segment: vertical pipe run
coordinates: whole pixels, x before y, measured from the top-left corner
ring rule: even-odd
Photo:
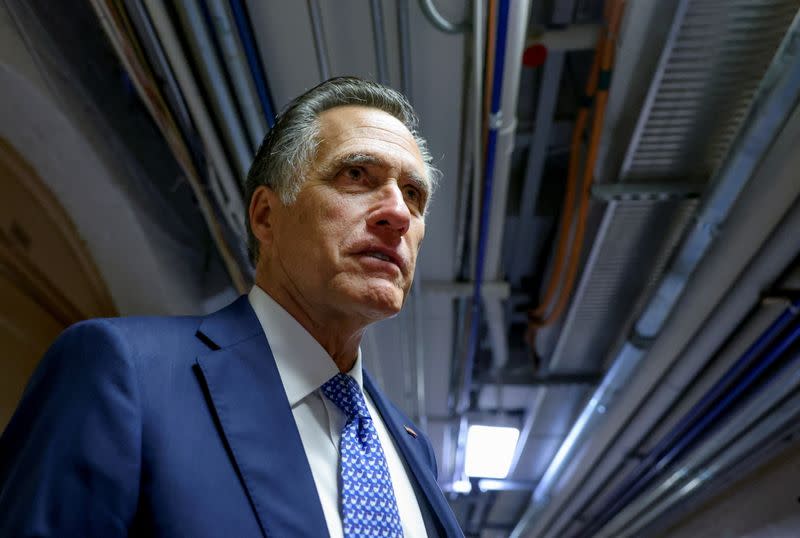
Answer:
[[[271,130],[275,123],[275,114],[263,69],[263,63],[258,53],[249,19],[241,0],[229,0],[230,7],[238,30],[240,40],[246,56],[267,124]]]
[[[413,103],[412,92],[411,57],[409,7],[408,0],[396,0],[396,13],[398,24],[398,34],[400,65],[400,83],[401,91],[409,101]]]
[[[314,41],[315,48],[320,76],[322,81],[328,80],[331,76],[329,62],[327,54],[327,47],[324,32],[319,4],[319,0],[307,0],[307,2]]]
[[[383,24],[383,15],[382,0],[370,0],[370,8],[372,20],[373,35],[373,39],[375,50],[377,73],[377,80],[380,84],[387,85],[389,84],[388,66],[385,37],[385,32]]]
[[[246,58],[241,44],[237,36],[230,7],[224,0],[204,0],[207,8],[212,27],[216,36],[225,68],[233,87],[233,92],[240,107],[245,125],[249,136],[252,149],[257,149],[267,130],[266,121],[260,109],[260,103],[251,77],[245,62]]]
[[[500,0],[499,7],[497,41],[495,67],[492,86],[492,96],[489,121],[489,129],[484,172],[485,178],[480,215],[478,244],[471,310],[470,330],[464,369],[465,382],[462,387],[457,410],[460,414],[467,411],[472,371],[477,350],[479,337],[481,292],[488,235],[489,214],[491,205],[497,145],[498,132],[501,125],[500,110],[508,24],[509,0]]]
[[[180,0],[175,4],[182,23],[187,32],[187,37],[196,60],[202,80],[210,95],[212,108],[220,124],[221,130],[233,158],[239,183],[246,174],[252,161],[254,152],[244,135],[245,130],[242,126],[231,94],[224,76],[224,71],[215,49],[198,0]]]

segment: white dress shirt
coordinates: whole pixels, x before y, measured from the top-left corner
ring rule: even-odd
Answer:
[[[254,286],[248,296],[266,336],[277,366],[308,460],[331,538],[343,538],[342,521],[339,506],[339,442],[342,430],[346,423],[346,416],[338,407],[321,393],[320,386],[340,372],[329,354],[293,317],[258,286]],[[390,473],[404,536],[410,538],[427,536],[423,519],[407,470],[381,417],[368,394],[364,393],[366,404],[381,443]],[[349,374],[354,378],[363,391],[361,349]]]

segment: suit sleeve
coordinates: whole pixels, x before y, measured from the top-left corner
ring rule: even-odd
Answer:
[[[126,345],[110,320],[94,320],[76,325],[65,331],[47,352],[30,380],[19,406],[0,440],[0,536],[29,537],[107,537],[126,536],[136,511],[139,487],[141,448],[141,424],[138,382]]]

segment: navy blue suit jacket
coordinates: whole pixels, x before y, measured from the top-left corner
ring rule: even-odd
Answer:
[[[273,358],[262,329],[246,297],[242,297],[228,307],[206,317],[98,319],[80,323],[65,331],[45,355],[26,389],[16,413],[0,439],[0,536],[115,537],[119,536],[202,537],[328,537],[327,526],[307,459]],[[428,529],[442,536],[463,536],[436,482],[436,465],[430,443],[420,432],[415,438],[403,427],[412,423],[387,400],[365,371],[364,383],[408,467]]]

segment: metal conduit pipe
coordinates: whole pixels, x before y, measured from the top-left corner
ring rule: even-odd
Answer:
[[[499,274],[501,247],[508,188],[508,179],[516,120],[515,116],[519,89],[519,80],[522,66],[521,61],[530,10],[530,0],[512,2],[500,0],[498,10],[497,34],[488,125],[489,129],[486,148],[486,161],[483,167],[485,178],[481,199],[479,228],[474,277],[474,290],[472,298],[470,322],[464,365],[464,381],[459,390],[457,412],[464,413],[468,408],[472,370],[479,340],[481,300],[486,308],[486,321],[491,335],[495,363],[503,364],[507,357],[507,345],[502,307],[499,299],[492,299],[482,296],[482,284],[486,274],[495,280]],[[465,449],[465,421],[461,420],[458,438],[456,462],[462,460]]]
[[[382,0],[370,0],[370,9],[372,21],[373,37],[375,52],[377,71],[377,80],[380,84],[389,85],[389,80],[387,54],[386,50],[385,33],[383,22],[384,18],[383,13]]]
[[[715,249],[698,271],[680,311],[691,311],[693,316],[673,316],[652,350],[648,363],[626,387],[625,397],[609,413],[603,430],[594,432],[582,456],[573,460],[565,472],[569,481],[535,524],[532,535],[561,537],[573,520],[581,519],[608,483],[625,469],[629,454],[640,453],[651,433],[664,424],[674,423],[671,412],[684,397],[696,400],[692,394],[676,388],[689,386],[702,372],[709,358],[722,350],[720,366],[732,365],[734,360],[723,346],[727,335],[736,335],[733,345],[741,348],[748,336],[752,342],[780,315],[775,312],[774,300],[763,298],[763,290],[773,286],[798,254],[797,231],[800,227],[800,206],[797,202],[800,189],[792,172],[800,160],[796,155],[789,164],[781,156],[795,147],[800,133],[800,108],[798,108],[743,197],[747,202],[738,205],[726,228],[729,241]],[[710,306],[695,297],[703,289],[715,296],[720,292],[708,286],[709,278],[720,289],[732,290],[718,301],[712,297]],[[761,305],[746,324],[742,313],[750,310],[753,304]],[[746,268],[742,268],[737,256],[750,261]],[[769,215],[756,208],[767,207],[773,209]],[[751,245],[743,253],[741,242]],[[761,329],[755,333],[750,327],[751,323]]]
[[[243,179],[249,168],[255,152],[246,139],[233,98],[228,88],[223,69],[213,45],[212,38],[205,23],[201,8],[197,0],[178,0],[175,5],[182,23],[185,28],[190,46],[197,60],[197,67],[210,98],[211,106],[219,121],[220,127],[233,158],[237,172],[237,179]]]
[[[400,65],[400,85],[402,92],[409,101],[413,103],[412,94],[411,55],[410,35],[409,6],[408,0],[397,0],[396,7],[397,24]]]
[[[689,279],[712,244],[718,229],[725,220],[738,196],[750,178],[800,97],[800,12],[795,18],[764,77],[745,120],[728,155],[712,179],[711,188],[697,216],[695,224],[684,239],[675,257],[662,277],[656,292],[635,325],[636,330],[623,345],[607,374],[584,408],[551,462],[535,491],[531,503],[511,535],[517,538],[531,525],[548,503],[553,489],[564,468],[564,464],[577,446],[599,422],[622,388],[631,377],[645,353],[644,347],[657,336],[682,293]]]
[[[481,289],[483,279],[489,228],[489,219],[492,200],[498,132],[500,127],[502,76],[505,61],[506,43],[508,27],[510,0],[499,0],[497,40],[501,45],[495,49],[495,69],[493,78],[488,140],[486,151],[486,162],[484,168],[484,180],[478,226],[479,228],[473,292],[471,304],[470,328],[465,365],[465,380],[460,392],[457,412],[464,413],[467,409],[471,384],[471,372],[478,344],[480,323]]]
[[[491,239],[486,246],[485,276],[492,281],[501,281],[505,275],[501,269],[503,237],[508,203],[508,192],[511,161],[517,124],[516,114],[519,95],[519,85],[522,69],[522,58],[525,47],[531,1],[512,2],[509,17],[509,34],[506,43],[498,39],[498,45],[505,46],[506,61],[503,68],[499,112],[489,117],[489,124],[497,122],[497,148],[495,154],[491,203],[488,225],[488,235]],[[493,362],[492,367],[495,372],[499,372],[508,361],[508,338],[504,307],[500,298],[485,298],[484,302],[485,316],[492,348]],[[502,387],[498,382],[498,392]]]
[[[135,8],[128,11],[137,30],[145,41],[145,45],[156,73],[145,63],[141,63],[138,54],[135,59],[126,53],[130,51],[115,37],[116,31],[108,22],[112,21],[125,21],[125,11],[122,5],[114,7],[95,1],[94,6],[112,44],[158,128],[163,133],[171,151],[185,175],[186,179],[196,198],[199,210],[235,289],[241,293],[246,291],[247,281],[239,261],[242,251],[229,243],[217,214],[218,208],[222,205],[218,199],[214,203],[208,193],[205,175],[197,167],[197,156],[192,143],[196,143],[195,132],[189,120],[189,113],[159,40],[150,17],[142,4],[138,2]],[[144,88],[155,83],[157,73],[161,74],[166,85],[167,103],[160,91],[150,94]],[[12,4],[8,6],[21,32],[26,35],[25,27],[20,21],[19,7]],[[172,117],[173,113],[178,115],[177,120]],[[167,106],[168,101],[174,108]]]
[[[710,436],[694,451],[676,465],[656,484],[632,503],[616,514],[609,524],[602,528],[600,535],[615,535],[625,528],[629,523],[650,510],[650,506],[669,492],[680,488],[688,482],[701,478],[704,482],[710,478],[710,474],[698,472],[698,468],[702,466],[710,467],[719,466],[718,452],[753,425],[760,426],[773,414],[775,406],[797,389],[800,382],[800,346],[800,324],[796,320],[797,311],[796,304],[789,309],[794,310],[795,322],[790,330],[786,331],[770,352],[768,360],[774,363],[782,360],[781,367],[770,373],[770,379],[756,390],[754,397],[748,399],[736,415],[736,420],[728,420]],[[587,529],[581,533],[595,536]],[[728,397],[735,399],[736,395],[732,393]],[[797,414],[796,407],[792,413]],[[776,433],[774,429],[769,433]]]
[[[189,67],[189,62],[178,40],[176,32],[163,4],[154,0],[143,0],[146,8],[176,79],[182,92],[193,121],[202,140],[208,159],[209,175],[216,174],[217,181],[209,177],[209,184],[220,204],[225,208],[224,215],[229,225],[243,240],[246,236],[244,228],[244,210],[238,182],[230,166],[208,110],[204,105],[202,96]]]
[[[481,291],[488,234],[488,225],[494,177],[494,163],[496,156],[499,122],[490,122],[487,148],[486,152],[485,177],[482,200],[479,217],[479,233],[473,291],[468,318],[468,327],[466,351],[462,370],[463,381],[456,395],[456,413],[461,416],[457,434],[455,464],[453,482],[459,480],[463,471],[464,456],[466,448],[466,434],[467,426],[466,415],[469,405],[469,397],[472,381],[472,372],[479,339],[481,299]],[[491,109],[492,117],[497,118],[500,111],[501,102],[500,98],[503,81],[502,74],[505,61],[505,45],[508,27],[510,0],[500,0],[497,30],[497,42],[502,44],[495,49],[495,70],[492,83],[492,100]]]
[[[800,324],[796,323],[800,301],[796,301],[757,340],[669,433],[665,436],[639,465],[629,473],[628,477],[613,493],[610,498],[599,511],[599,515],[591,520],[581,531],[580,536],[591,536],[605,524],[621,512],[623,508],[652,483],[678,458],[694,445],[696,441],[710,429],[722,423],[731,413],[733,407],[745,392],[761,381],[764,374],[773,364],[785,357],[786,350],[800,338]]]
[[[233,87],[233,92],[241,109],[242,115],[250,140],[252,150],[257,149],[267,131],[267,127],[255,88],[246,63],[246,57],[237,35],[232,13],[229,4],[223,0],[205,0],[208,9],[210,21],[220,49],[224,66]]]
[[[307,0],[309,14],[320,76],[322,81],[328,80],[331,76],[330,67],[330,63],[327,54],[327,46],[325,38],[320,8],[319,4],[319,0]]]
[[[458,23],[451,22],[441,15],[432,0],[419,0],[419,4],[424,14],[433,25],[442,32],[455,34],[465,32],[470,26],[468,19]],[[476,3],[482,0],[475,0]]]
[[[228,0],[238,30],[239,38],[245,54],[266,121],[270,129],[275,125],[275,114],[265,76],[263,72],[263,63],[257,49],[249,19],[241,0]]]
[[[766,414],[758,420],[750,422],[751,430],[740,437],[730,440],[733,444],[722,448],[710,461],[699,466],[693,471],[682,476],[679,482],[674,480],[673,493],[656,504],[648,506],[646,510],[640,512],[632,525],[624,528],[622,535],[613,532],[612,536],[653,536],[653,533],[642,530],[670,508],[696,492],[715,478],[735,468],[739,475],[739,466],[754,454],[758,454],[780,442],[776,437],[797,434],[798,415],[797,411],[800,406],[800,397],[795,390],[795,394],[779,404],[777,409]],[[798,380],[798,372],[796,369],[789,377],[796,388]],[[609,536],[605,532],[599,536]]]

